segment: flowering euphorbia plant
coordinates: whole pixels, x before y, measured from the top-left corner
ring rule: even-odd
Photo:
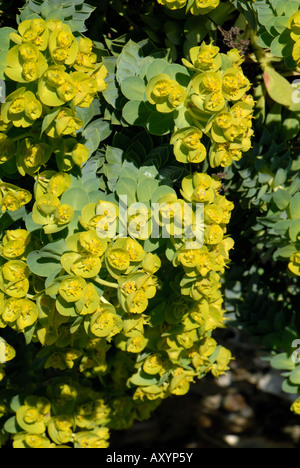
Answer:
[[[1,74],[7,91],[0,113],[0,328],[0,389],[1,445],[17,448],[105,448],[109,446],[109,431],[129,428],[135,420],[147,419],[165,398],[187,394],[193,383],[210,373],[217,378],[228,370],[233,356],[228,348],[218,343],[214,331],[226,326],[226,278],[231,269],[234,247],[239,240],[232,235],[231,219],[239,204],[235,194],[255,187],[240,166],[250,164],[255,146],[255,119],[267,114],[266,94],[297,116],[298,108],[281,102],[292,96],[292,85],[273,68],[272,61],[252,26],[252,15],[261,20],[259,8],[261,1],[254,7],[247,2],[191,1],[149,1],[149,22],[162,12],[179,31],[184,24],[192,27],[195,16],[205,18],[205,35],[174,38],[180,59],[175,60],[155,37],[132,39],[130,27],[123,40],[106,33],[103,25],[101,38],[88,19],[93,8],[79,0],[72,5],[50,0],[29,0],[20,12],[15,27],[2,27]],[[281,252],[281,258],[291,258],[286,264],[286,274],[299,275],[299,213],[296,181],[290,194],[284,180],[274,183],[275,174],[268,186],[273,191],[270,199],[262,199],[261,208],[276,212],[289,233],[288,254]],[[230,11],[245,24],[245,42],[251,32],[255,54],[241,50],[238,40],[225,49],[220,42],[215,25],[223,26],[225,11]],[[286,23],[297,74],[297,12],[290,7]],[[263,71],[258,85],[248,74],[247,63],[260,61]],[[107,2],[107,13],[117,12],[114,2]],[[281,97],[281,86],[290,93],[290,97]],[[130,3],[124,18],[130,23]],[[262,188],[257,199],[267,193]],[[167,43],[171,36],[166,26]]]

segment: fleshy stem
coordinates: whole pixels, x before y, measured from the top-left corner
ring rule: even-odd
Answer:
[[[119,287],[117,283],[112,283],[105,280],[99,278],[95,278],[95,282],[96,282],[101,285],[113,288],[118,289],[118,287]]]

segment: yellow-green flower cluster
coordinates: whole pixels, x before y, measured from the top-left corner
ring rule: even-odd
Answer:
[[[290,258],[290,260],[288,266],[289,270],[294,274],[298,276],[300,276],[300,252],[298,251],[294,252]]]
[[[192,382],[210,372],[217,377],[229,369],[228,365],[232,358],[230,351],[219,345],[211,335],[214,329],[224,326],[224,313],[221,286],[222,277],[229,262],[229,252],[233,247],[234,241],[225,233],[234,205],[220,193],[221,185],[219,180],[202,173],[196,173],[183,179],[181,193],[185,201],[195,206],[199,203],[204,204],[204,243],[199,247],[175,240],[176,230],[172,230],[172,240],[176,252],[173,258],[173,266],[180,271],[178,275],[179,287],[175,287],[170,299],[164,308],[163,318],[158,327],[151,328],[151,318],[150,326],[145,328],[145,338],[148,342],[144,352],[145,357],[136,363],[137,374],[128,379],[131,387],[136,388],[133,399],[150,400],[164,399],[171,394],[182,395],[188,392]],[[177,203],[174,211],[174,226],[182,204]],[[169,197],[170,210],[176,201],[174,197]],[[167,197],[163,197],[166,203]]]
[[[194,15],[201,15],[209,13],[212,10],[216,8],[219,4],[221,0],[195,0],[192,2],[188,2],[188,0],[157,0],[159,4],[160,4],[172,10],[175,10],[187,7],[190,12]]]
[[[4,213],[6,211],[15,211],[22,207],[31,201],[32,197],[31,193],[27,190],[18,187],[12,184],[0,181],[0,213]]]
[[[16,353],[15,349],[0,336],[0,383],[5,377],[5,364],[15,358]],[[3,300],[0,295],[0,311],[3,306]],[[5,413],[1,407],[1,401],[0,404],[0,419],[3,414],[3,412]]]
[[[54,151],[53,139],[68,137],[67,142],[60,147],[59,160],[61,170],[69,170],[75,165],[81,166],[87,159],[89,154],[87,148],[82,145],[77,146],[76,133],[83,126],[83,122],[76,114],[76,107],[83,108],[89,107],[96,96],[106,88],[105,79],[108,71],[103,64],[97,62],[97,57],[93,50],[93,43],[90,39],[82,37],[77,38],[73,35],[69,26],[61,21],[55,20],[32,19],[24,21],[18,26],[18,33],[11,33],[10,38],[16,44],[7,52],[5,74],[8,79],[16,84],[16,90],[7,96],[5,102],[1,105],[0,132],[0,165],[17,155],[17,166],[21,175],[37,173],[41,167],[45,166]],[[42,128],[43,138],[18,136],[19,144],[9,134],[15,128],[26,129],[38,125]]]
[[[290,35],[291,38],[294,43],[293,45],[292,56],[295,62],[296,62],[296,66],[299,66],[300,62],[300,11],[298,11],[290,17],[287,23],[287,27],[291,30]]]
[[[183,63],[191,72],[190,84],[185,88],[165,74],[160,74],[150,79],[147,85],[146,94],[149,102],[155,105],[158,112],[167,113],[175,111],[185,116],[185,120],[179,119],[180,125],[185,121],[184,126],[176,127],[171,139],[171,143],[174,147],[174,155],[179,162],[186,163],[201,163],[208,156],[211,167],[227,167],[234,161],[241,159],[243,153],[251,149],[252,121],[254,102],[252,96],[246,94],[251,85],[248,79],[244,74],[241,65],[243,59],[235,48],[226,54],[219,53],[219,48],[211,43],[207,44],[203,43],[199,46],[190,49],[190,62],[183,58]],[[208,144],[206,136],[211,140]]]
[[[109,420],[110,409],[105,403],[103,396],[87,387],[81,387],[75,382],[70,382],[66,379],[61,381],[55,381],[47,388],[47,396],[27,396],[15,411],[15,420],[19,431],[12,436],[12,448],[108,448],[109,430],[105,425]]]

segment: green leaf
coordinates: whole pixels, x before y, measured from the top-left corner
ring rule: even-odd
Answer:
[[[136,76],[130,76],[121,82],[121,90],[124,95],[128,100],[141,101],[145,100],[145,93],[146,87],[143,79],[140,78]]]
[[[14,416],[10,418],[5,422],[3,427],[5,431],[11,434],[17,434],[21,429],[18,424],[15,416]]]
[[[283,184],[286,180],[287,175],[285,170],[283,168],[279,168],[277,172],[276,173],[274,180],[274,186],[277,187]]]
[[[139,72],[139,68],[140,54],[141,52],[139,46],[131,40],[123,47],[123,49],[117,60],[117,67],[116,78],[119,84],[121,85],[123,81],[127,78],[131,76],[138,76]]]
[[[81,140],[80,138],[80,143],[84,144],[89,150],[89,154],[92,155],[98,148],[101,142],[108,138],[112,132],[111,128],[110,123],[100,118],[87,125],[87,126],[82,133]]]
[[[289,259],[291,256],[296,250],[295,246],[293,245],[286,245],[286,246],[278,248],[274,253],[273,256],[274,260],[277,260],[278,258]]]
[[[144,371],[140,369],[137,373],[132,376],[130,380],[131,383],[137,386],[145,386],[154,385],[158,383],[159,379],[157,376],[153,376],[145,373]]]
[[[300,219],[300,192],[298,193],[296,193],[292,198],[289,209],[290,211],[290,215],[291,219]]]
[[[285,57],[291,55],[293,47],[291,39],[289,34],[289,30],[285,29],[279,35],[274,38],[270,46],[271,53],[275,56],[280,57]]]
[[[83,189],[77,188],[70,188],[62,195],[61,202],[62,204],[66,204],[70,206],[76,211],[81,211],[83,207],[87,205],[90,201],[87,193]]]
[[[127,196],[127,201],[128,205],[136,202],[136,184],[134,180],[133,179],[124,177],[124,178],[118,180],[117,184],[116,185],[116,191],[119,197],[122,196]]]
[[[162,59],[157,59],[151,63],[148,67],[146,75],[148,82],[149,82],[151,78],[162,73],[164,73],[164,71],[169,65],[169,64],[166,60]]]
[[[148,105],[142,101],[136,100],[128,101],[123,108],[122,115],[126,122],[131,125],[142,126],[146,125],[148,119],[152,112]]]
[[[278,207],[278,208],[282,210],[286,208],[288,205],[291,199],[291,197],[289,193],[287,191],[280,188],[276,190],[273,197],[274,201]]]
[[[294,384],[300,385],[300,366],[298,366],[290,373],[289,378],[293,385]]]
[[[299,118],[291,116],[294,115],[292,113],[290,117],[289,117],[284,120],[282,124],[281,133],[282,138],[283,138],[288,141],[294,139],[298,134],[300,130],[300,123]]]
[[[294,242],[296,242],[300,233],[300,219],[294,219],[296,220],[292,220],[290,224],[289,231],[290,239]]]
[[[154,192],[158,187],[158,183],[159,183],[157,180],[148,178],[139,183],[137,187],[137,197],[139,202],[144,202],[152,200],[152,196]]]
[[[55,275],[59,274],[62,268],[60,261],[53,257],[41,257],[40,251],[33,251],[28,255],[27,259],[27,263],[31,272],[41,277],[47,277],[51,275]]]
[[[263,75],[266,88],[269,95],[274,101],[287,107],[291,106],[292,102],[292,95],[293,89],[289,81],[282,76],[276,71],[272,68],[267,66],[265,70]]]
[[[173,112],[167,113],[161,113],[157,111],[153,111],[150,115],[147,122],[147,128],[151,134],[156,135],[165,135],[172,132],[174,128],[174,117]]]
[[[270,362],[271,366],[275,369],[284,370],[290,370],[294,369],[295,365],[290,356],[286,353],[281,353],[271,358]]]

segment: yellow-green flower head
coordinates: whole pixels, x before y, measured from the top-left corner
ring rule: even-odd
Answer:
[[[71,178],[69,174],[62,172],[58,172],[53,175],[50,179],[48,183],[47,192],[57,197],[59,197],[70,187],[71,183]]]
[[[22,432],[22,433],[15,434],[13,437],[13,448],[25,449],[26,448],[36,449],[39,448],[39,449],[44,448],[53,448],[51,445],[51,441],[46,436],[38,434],[34,434]]]
[[[74,217],[74,209],[70,206],[67,204],[60,204],[57,208],[55,212],[54,219],[55,224],[59,226],[63,226],[70,223]]]
[[[80,218],[79,216],[79,221],[83,228],[87,230],[93,230],[98,231],[98,228],[101,232],[109,230],[109,226],[115,222],[119,212],[118,206],[110,202],[99,200],[99,203],[93,203],[87,204],[82,210]],[[98,213],[101,212],[101,214]]]
[[[70,206],[66,204],[61,204],[60,199],[51,193],[47,193],[40,196],[35,203],[33,207],[32,213],[33,219],[35,223],[44,226],[44,232],[47,234],[52,234],[61,230],[66,225],[71,222],[74,217],[74,209]]]
[[[291,30],[290,34],[291,38],[295,41],[298,41],[300,38],[300,11],[298,11],[292,15],[289,19],[287,23],[287,27]]]
[[[87,160],[89,156],[89,152],[88,148],[84,145],[77,142],[76,138],[72,137],[62,139],[55,152],[56,162],[60,171],[63,172],[69,171],[75,166],[81,167],[83,163]]]
[[[59,288],[59,293],[63,299],[67,302],[72,303],[79,301],[82,297],[84,293],[84,291],[86,287],[86,282],[83,278],[76,276],[70,276],[62,281]]]
[[[16,356],[16,352],[14,348],[10,345],[1,337],[0,338],[0,350],[1,348],[0,355],[0,364],[4,364],[7,362],[12,360]],[[0,404],[0,418],[3,412],[2,404]]]
[[[37,18],[30,20],[26,20],[20,23],[18,27],[18,31],[19,35],[14,33],[10,35],[11,39],[18,44],[22,43],[35,45],[40,51],[45,51],[48,46],[49,32],[48,28],[46,26],[46,22],[41,18]]]
[[[26,263],[18,260],[12,260],[7,262],[3,265],[1,269],[3,276],[4,279],[9,282],[15,281],[22,280],[28,277],[29,275],[29,269]]]
[[[4,264],[0,271],[0,287],[4,293],[11,297],[18,298],[22,298],[26,296],[28,292],[29,288],[29,269],[26,263],[19,260],[10,260]]]
[[[19,407],[16,413],[16,419],[18,424],[22,429],[28,433],[33,434],[44,434],[47,424],[50,419],[51,403],[45,398],[32,396],[25,399],[25,404]]]
[[[221,346],[215,362],[212,366],[211,371],[212,375],[217,378],[221,375],[225,373],[226,373],[226,371],[230,369],[229,364],[232,359],[233,359],[230,350],[227,349]]]
[[[1,111],[0,113],[0,132],[3,132],[3,135],[7,133],[12,126],[12,124],[10,122],[6,123],[3,121],[1,114]],[[2,136],[2,133],[1,134]]]
[[[32,198],[32,196],[30,192],[26,190],[20,188],[12,184],[0,183],[0,201],[1,211],[3,212],[7,210],[10,211],[15,211],[30,202]]]
[[[76,93],[74,97],[73,102],[74,106],[82,107],[85,108],[90,106],[97,92],[98,88],[97,81],[83,72],[76,71],[70,75],[76,89]]]
[[[298,415],[300,414],[300,397],[298,397],[292,404],[290,408],[291,411]]]
[[[102,266],[101,259],[92,255],[87,254],[67,253],[61,257],[61,262],[64,268],[69,274],[73,274],[85,278],[91,278],[96,277],[99,273]]]
[[[197,163],[202,162],[205,158],[207,153],[204,145],[201,141],[203,134],[201,130],[196,127],[191,127],[187,128],[181,129],[174,133],[171,139],[170,143],[174,145],[174,154],[177,161],[185,163]]]
[[[130,353],[140,353],[144,350],[147,345],[147,340],[143,334],[141,332],[137,331],[133,331],[132,333],[131,331],[131,335],[127,342],[126,347],[126,351]]]
[[[136,314],[140,314],[142,313],[147,309],[148,305],[148,299],[146,294],[143,290],[139,290],[131,293],[130,293],[126,299],[126,309],[129,313]]]
[[[118,248],[111,248],[113,249],[108,249],[106,253],[106,260],[109,266],[115,270],[122,272],[126,272],[130,265],[130,257],[128,253],[122,249]]]
[[[84,72],[88,72],[95,69],[95,67],[97,60],[97,55],[93,51],[93,41],[89,38],[84,37],[80,37],[78,40],[78,53],[75,62],[73,66],[76,70]]]
[[[110,274],[117,279],[121,274],[127,274],[139,263],[143,260],[145,256],[145,252],[140,244],[135,239],[127,238],[121,238],[116,241],[106,252],[105,257],[106,265]]]
[[[226,99],[230,101],[236,101],[240,100],[245,93],[250,89],[251,85],[249,81],[245,76],[241,68],[232,67],[225,71],[223,76],[222,91]]]
[[[36,204],[36,206],[40,213],[47,216],[48,215],[52,215],[61,204],[59,198],[54,195],[50,193],[46,193],[37,199]]]
[[[296,251],[290,258],[290,261],[288,265],[289,270],[294,274],[298,276],[300,276],[300,251]]]
[[[219,53],[219,47],[213,45],[213,43],[207,44],[206,45],[204,41],[200,46],[196,46],[191,48],[189,52],[191,63],[185,59],[181,59],[185,66],[196,71],[200,71],[204,72],[209,71],[214,72],[220,69],[222,62],[221,57]]]
[[[214,269],[214,256],[209,252],[205,246],[200,249],[192,249],[180,248],[172,263],[176,266],[181,263],[187,276],[194,276],[200,273],[203,277],[210,271]]]
[[[22,259],[29,245],[31,239],[31,235],[28,231],[21,229],[15,230],[8,230],[5,235],[2,241],[3,245],[1,255],[10,260],[11,259]]]
[[[30,138],[26,138],[21,140],[18,146],[17,159],[17,166],[19,173],[23,176],[27,174],[32,176],[41,169],[41,167],[46,165],[46,164],[50,158],[52,151],[51,147],[45,143],[38,143]]]
[[[79,238],[78,240],[81,248],[87,253],[93,256],[100,257],[104,254],[107,248],[107,240],[105,239],[101,239],[98,237],[96,232],[92,230],[88,230],[90,231],[86,231],[79,234]]]
[[[72,440],[73,436],[73,429],[74,419],[72,415],[59,415],[52,418],[49,422],[47,426],[47,430],[50,437],[55,443],[59,445],[62,444],[66,444]]]
[[[92,431],[83,431],[76,433],[75,437],[75,441],[74,443],[76,448],[109,448],[109,443],[107,439],[109,438],[109,430],[103,427],[96,429],[96,428]]]
[[[225,105],[225,99],[222,93],[221,86],[222,88],[222,75],[218,72],[205,72],[195,76],[192,81],[191,95],[190,97],[193,104],[200,112],[205,113],[213,113],[221,111]]]
[[[62,65],[72,66],[76,59],[78,52],[78,43],[71,31],[71,28],[67,25],[62,23],[61,29],[52,31],[49,38],[49,50],[52,59],[55,64]]]
[[[93,72],[90,75],[92,79],[96,80],[97,86],[97,90],[98,92],[102,92],[106,89],[108,85],[105,81],[105,79],[108,75],[108,71],[106,67],[101,63],[96,65],[97,66]]]
[[[72,80],[70,76],[66,71],[65,65],[54,65],[50,66],[40,79],[38,85],[38,94],[39,98],[44,105],[51,107],[56,107],[61,106],[68,102],[72,101],[77,93],[76,87]]]
[[[75,165],[79,167],[81,167],[84,162],[86,162],[89,156],[89,151],[87,147],[81,143],[76,143],[71,153],[72,159]]]
[[[297,62],[297,66],[299,65],[300,57],[300,35],[299,38],[295,43],[293,47],[292,54],[293,59]]]
[[[25,128],[31,126],[35,121],[41,117],[43,109],[40,101],[36,99],[35,95],[31,91],[27,91],[25,87],[21,87],[15,91],[6,98],[6,102],[1,106],[1,114],[3,121],[7,123],[12,122],[13,125],[17,127],[21,127]]]
[[[162,263],[160,257],[150,252],[147,252],[142,262],[142,268],[148,273],[153,274],[157,272],[160,268]]]
[[[26,298],[20,300],[20,306],[21,312],[18,318],[16,323],[19,330],[22,331],[26,328],[31,326],[32,325],[36,322],[38,318],[39,312],[37,305],[32,301]]]
[[[93,315],[91,319],[90,326],[90,331],[94,336],[99,337],[105,337],[109,339],[121,331],[123,327],[122,319],[116,314],[115,308],[109,304],[101,304]]]
[[[209,203],[213,203],[215,199],[216,195],[218,191],[221,187],[221,182],[205,173],[194,173],[193,175],[187,176],[182,180],[182,188],[181,193],[186,201],[190,202]]]
[[[204,209],[204,220],[206,224],[220,224],[224,223],[224,219],[228,222],[227,216],[227,212],[225,210],[225,206],[222,204],[218,205],[217,201],[220,196],[217,196],[214,204],[210,204],[205,206]]]
[[[214,9],[219,5],[220,1],[221,0],[194,0],[194,2],[190,10],[193,15],[201,15],[209,13],[210,11]]]
[[[179,107],[184,101],[186,97],[186,91],[183,87],[178,84],[176,80],[172,80],[167,74],[159,74],[150,79],[147,85],[146,90],[146,94],[148,101],[152,104],[156,106],[157,111],[164,113],[172,112],[175,108]]]
[[[178,367],[174,372],[173,370],[173,377],[170,383],[169,390],[171,394],[178,395],[182,395],[186,394],[189,390],[190,386],[190,379],[186,372],[183,368]]]
[[[217,224],[206,226],[204,234],[205,243],[210,245],[213,244],[217,244],[223,240],[224,233],[222,228]]]
[[[86,315],[93,314],[97,310],[100,305],[100,298],[93,284],[89,283],[88,283],[80,300],[75,304],[76,310],[79,315]]]
[[[39,449],[44,448],[53,448],[51,445],[51,441],[46,436],[38,434],[32,434],[24,432],[20,432],[22,433],[15,434],[13,437],[13,448],[25,449],[26,448],[36,449],[39,448]]]
[[[197,301],[203,299],[203,298],[212,301],[219,298],[220,294],[219,288],[221,287],[220,282],[220,275],[212,270],[205,278],[197,280],[194,282],[191,288],[190,294],[193,299]]]
[[[76,137],[76,132],[83,126],[83,122],[77,118],[75,112],[71,109],[66,107],[61,109],[58,114],[56,118],[50,126],[46,131],[47,135],[53,138],[57,138],[66,135],[70,135]]]
[[[48,65],[44,56],[34,44],[25,43],[12,47],[8,52],[6,58],[7,67],[5,69],[5,73],[8,78],[19,83],[29,83],[37,81],[47,69]]]
[[[231,61],[233,66],[238,67],[244,62],[244,57],[243,57],[238,49],[234,48],[235,49],[230,49],[226,54],[230,61]]]
[[[159,4],[163,5],[172,10],[179,9],[183,8],[187,3],[187,0],[157,0]]]
[[[12,139],[8,137],[5,133],[0,133],[0,164],[4,164],[5,163],[14,157],[16,152],[16,146]]]
[[[152,354],[146,358],[143,364],[143,369],[147,374],[154,375],[158,374],[163,369],[164,365],[162,356],[160,354],[156,353],[157,354]]]
[[[247,151],[251,146],[251,142],[249,138],[244,142],[248,145],[244,146],[243,147],[243,143],[232,143],[228,142],[224,143],[214,143],[210,149],[209,158],[211,167],[215,168],[219,166],[226,167],[230,166],[233,161],[237,161],[241,159],[244,151]]]

